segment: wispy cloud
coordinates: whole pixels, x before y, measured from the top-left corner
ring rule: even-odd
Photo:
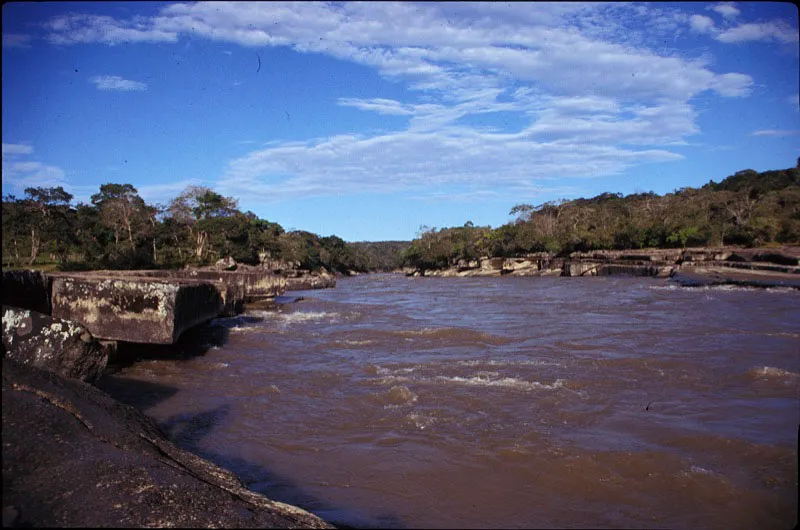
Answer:
[[[198,186],[209,185],[197,179],[185,179],[165,184],[145,185],[137,188],[140,196],[148,202],[154,204],[160,203],[163,204],[178,196],[187,186]]]
[[[689,22],[692,30],[699,33],[711,32],[716,30],[715,23],[713,19],[707,16],[703,15],[698,15],[694,14],[689,18]]]
[[[102,76],[94,76],[89,80],[96,85],[97,89],[102,90],[125,91],[142,91],[147,90],[148,86],[144,83],[125,79],[119,76],[107,75]]]
[[[67,187],[67,182],[64,170],[56,166],[47,165],[37,161],[28,160],[26,156],[33,153],[33,148],[28,145],[3,143],[2,148],[2,181],[4,190],[14,190],[20,194],[27,187]]]
[[[736,8],[734,2],[724,2],[715,5],[708,8],[716,12],[726,18],[735,18],[740,14],[740,10]]]
[[[723,27],[719,27],[712,18],[704,15],[692,15],[689,19],[689,24],[692,30],[697,33],[707,33],[719,42],[731,44],[756,41],[786,43],[796,43],[800,39],[797,28],[793,28],[785,21],[779,20],[751,23],[744,23],[734,26],[727,25],[740,13],[738,9],[728,4],[719,4],[710,8],[723,16]]]
[[[794,43],[798,42],[798,31],[782,21],[773,21],[761,23],[746,23],[720,32],[715,36],[716,40],[725,43],[734,43],[754,41],[774,41],[782,43]]]
[[[333,136],[298,142],[276,142],[231,161],[218,186],[222,192],[245,189],[262,200],[305,195],[430,189],[430,185],[466,187],[458,197],[489,197],[487,189],[531,190],[547,179],[612,175],[640,164],[678,160],[683,157],[669,150],[699,132],[692,100],[704,92],[726,97],[748,97],[754,84],[749,74],[714,70],[710,58],[686,56],[662,46],[666,40],[708,35],[722,42],[770,41],[791,43],[792,28],[780,21],[744,22],[736,5],[727,2],[711,5],[707,15],[690,15],[666,4],[598,3],[413,3],[409,2],[295,3],[273,2],[257,3],[199,2],[166,5],[155,16],[120,20],[109,17],[74,15],[55,18],[46,25],[49,41],[62,45],[96,42],[112,45],[137,42],[175,42],[188,35],[247,47],[282,46],[302,52],[322,54],[372,68],[385,78],[403,82],[412,94],[406,99],[341,97],[339,105],[390,116],[401,122],[396,131]],[[510,112],[518,126],[504,131],[470,125],[474,117],[499,116]],[[145,84],[106,75],[109,90],[145,90]]]
[[[22,34],[2,34],[2,48],[29,48],[31,47],[30,43],[32,39],[32,35]]]
[[[791,130],[769,129],[764,129],[762,130],[757,130],[751,133],[752,136],[760,136],[779,137],[796,136],[800,135],[800,130]]]
[[[311,142],[272,146],[232,161],[217,187],[224,192],[247,189],[249,196],[266,201],[308,195],[319,195],[365,193],[387,193],[401,190],[421,192],[440,186],[462,185],[477,188],[516,187],[531,188],[537,181],[566,177],[586,177],[612,175],[639,163],[679,160],[682,156],[660,149],[635,150],[605,145],[599,145],[563,138],[551,141],[537,141],[534,135],[525,132],[515,135],[479,132],[466,127],[450,126],[433,132],[412,130],[370,137],[343,135]]]
[[[32,146],[25,144],[12,144],[2,143],[2,154],[4,157],[8,155],[20,155],[31,154],[33,150]]]
[[[177,33],[166,31],[153,27],[152,21],[138,17],[130,21],[120,21],[108,16],[102,16],[78,14],[71,14],[53,18],[44,26],[49,31],[48,38],[51,43],[62,45],[81,43],[99,42],[112,45],[135,42],[175,42],[178,38]]]

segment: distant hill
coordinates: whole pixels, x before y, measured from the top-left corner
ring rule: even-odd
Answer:
[[[398,268],[402,266],[402,256],[405,251],[410,245],[411,241],[379,241],[377,242],[361,242],[347,243],[348,246],[352,248],[356,264],[356,270],[362,271],[390,271]]]

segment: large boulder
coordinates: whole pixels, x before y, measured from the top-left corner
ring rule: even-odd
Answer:
[[[190,279],[144,276],[140,274],[121,274],[105,271],[87,273],[58,273],[53,275],[52,298],[52,315],[59,318],[79,322],[88,328],[94,336],[102,339],[155,344],[173,344],[183,331],[217,317],[225,306],[222,295],[213,283],[195,279]]]
[[[20,363],[51,371],[65,377],[78,379],[91,382],[98,378],[104,371],[108,361],[108,349],[95,340],[86,328],[76,323],[56,318],[31,310],[2,306],[2,341],[5,352],[5,356]]]
[[[321,519],[299,508],[271,500],[246,488],[234,474],[172,444],[152,420],[134,408],[117,402],[99,389],[78,380],[69,379],[3,358],[2,364],[3,502],[3,526],[64,527],[85,527],[288,528],[334,528]]]

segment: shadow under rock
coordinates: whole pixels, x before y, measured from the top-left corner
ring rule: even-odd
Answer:
[[[203,449],[200,443],[203,438],[224,422],[231,412],[229,405],[223,405],[214,409],[195,414],[178,414],[158,424],[171,441],[180,447],[236,474],[249,489],[264,495],[273,500],[298,506],[315,514],[339,528],[381,528],[402,529],[406,527],[400,518],[391,514],[380,514],[376,516],[368,516],[346,508],[334,506],[308,492],[284,475],[276,473],[261,465],[249,462],[241,458]]]
[[[139,360],[152,359],[186,360],[205,355],[212,347],[220,347],[227,342],[229,334],[229,328],[212,322],[196,326],[185,331],[174,344],[150,344],[118,341],[116,352],[110,363],[109,372],[113,372],[130,365]]]
[[[228,340],[228,328],[212,323],[207,323],[192,328],[184,332],[175,344],[166,345],[134,343],[119,341],[116,350],[109,361],[105,375],[95,382],[94,385],[119,401],[145,411],[176,394],[177,388],[138,379],[129,379],[116,374],[137,361],[154,359],[169,360],[186,360],[204,355],[213,347],[220,347]]]
[[[93,384],[117,401],[135,407],[143,412],[169,398],[178,392],[177,388],[156,383],[119,377],[112,374],[102,377]]]

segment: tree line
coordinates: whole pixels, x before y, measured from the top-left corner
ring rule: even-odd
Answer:
[[[562,256],[575,251],[732,245],[753,246],[800,244],[800,159],[796,168],[761,172],[742,170],[718,183],[712,181],[699,188],[685,188],[660,196],[652,192],[627,195],[604,193],[591,198],[516,205],[509,211],[515,220],[494,229],[466,223],[463,227],[438,228],[423,227],[415,240],[349,243],[334,235],[325,237],[302,230],[285,231],[281,225],[240,210],[236,200],[200,186],[191,186],[166,204],[149,205],[131,184],[104,183],[88,203],[73,204],[73,196],[61,188],[30,187],[21,199],[7,194],[2,201],[2,255],[4,267],[50,266],[62,270],[173,268],[208,265],[229,256],[240,263],[256,264],[269,260],[286,260],[301,268],[344,273],[393,270],[403,266],[421,269],[439,269],[453,266],[460,260],[474,260],[484,256],[511,257],[542,251]]]
[[[577,251],[731,245],[759,246],[800,244],[800,159],[797,167],[760,173],[750,169],[740,171],[718,183],[711,182],[699,188],[685,188],[660,196],[652,192],[631,194],[606,193],[587,199],[546,202],[540,205],[518,204],[509,211],[516,220],[496,228],[474,226],[469,222],[463,226],[438,229],[424,227],[403,253],[403,265],[421,269],[439,269],[453,266],[460,260],[473,260],[483,256],[512,257],[541,251],[564,255]]]
[[[241,212],[235,199],[223,196],[206,187],[189,186],[177,197],[162,205],[151,205],[141,198],[133,185],[109,183],[101,186],[89,203],[72,204],[73,196],[61,187],[51,188],[29,187],[21,199],[7,194],[2,201],[2,254],[4,267],[49,266],[62,270],[173,268],[209,265],[230,255],[236,262],[254,265],[266,260],[283,260],[296,263],[299,268],[311,270],[327,269],[334,272],[365,271],[381,268],[367,243],[363,251],[336,236],[322,237],[306,231],[285,231],[281,225],[260,218],[252,212]]]

